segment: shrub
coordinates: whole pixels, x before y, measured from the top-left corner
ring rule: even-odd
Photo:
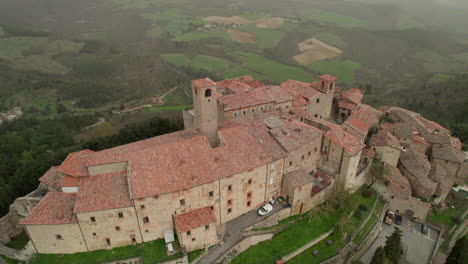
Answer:
[[[460,224],[462,222],[462,218],[460,217],[455,216],[451,217],[451,220],[456,224]]]
[[[362,212],[360,210],[356,210],[354,213],[354,215],[357,219],[362,220]]]
[[[372,191],[368,190],[364,191],[363,190],[362,195],[367,198],[368,198],[372,196]]]
[[[367,211],[368,209],[367,205],[363,204],[359,204],[359,209],[362,211]]]

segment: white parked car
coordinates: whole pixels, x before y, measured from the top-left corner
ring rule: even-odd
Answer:
[[[258,211],[258,214],[261,216],[263,216],[269,213],[273,210],[273,206],[269,203],[264,204]]]

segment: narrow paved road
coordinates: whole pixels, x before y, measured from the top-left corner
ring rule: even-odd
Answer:
[[[85,127],[86,130],[92,128],[101,124],[106,121],[105,118],[99,117],[97,122],[89,126]]]
[[[274,205],[273,211],[266,216],[261,217],[257,213],[258,208],[227,223],[226,224],[226,233],[223,241],[225,242],[221,245],[217,245],[208,251],[209,252],[198,261],[197,264],[210,264],[214,263],[217,259],[230,249],[241,240],[243,239],[244,235],[240,231],[246,228],[263,220],[267,217],[280,210],[284,208],[283,204],[278,203]]]

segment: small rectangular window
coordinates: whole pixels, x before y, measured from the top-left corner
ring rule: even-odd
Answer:
[[[316,103],[320,103],[320,98],[317,98],[316,101]]]
[[[244,109],[242,112],[243,115],[246,115],[247,113],[246,109],[245,111]]]
[[[262,111],[264,111],[264,106],[261,106],[260,109]]]
[[[132,243],[136,243],[136,238],[134,237],[132,237]]]
[[[248,184],[252,184],[252,179],[249,179],[248,182]]]
[[[180,201],[180,205],[183,205],[181,206],[185,205],[185,199],[181,199]]]
[[[106,243],[109,247],[111,244],[111,242],[109,238],[104,239],[106,240]]]
[[[145,216],[147,217],[143,217],[143,223],[145,224],[149,223],[149,217]]]
[[[115,226],[115,230],[117,231],[120,231],[120,226]]]
[[[209,230],[209,225],[205,225],[205,230]]]
[[[233,117],[237,117],[238,116],[238,112],[233,112]]]
[[[308,151],[308,156],[311,156],[311,151]]]
[[[232,185],[228,185],[228,191],[232,191]]]
[[[192,235],[191,234],[191,231],[187,231],[186,234],[188,236]]]
[[[228,214],[229,214],[233,211],[232,210],[230,207],[228,210]]]
[[[292,166],[293,162],[291,160],[289,163],[289,166]]]
[[[247,201],[247,207],[250,207],[251,203],[251,201]]]
[[[271,105],[269,105],[268,108],[270,110],[274,107]]]
[[[213,211],[214,210],[214,206],[210,206],[210,209]]]
[[[94,236],[98,235],[94,232],[91,234]]]
[[[192,241],[195,241],[196,239],[197,238],[192,238]]]
[[[96,220],[94,216],[91,216],[90,218],[91,222],[96,222]]]
[[[140,209],[145,209],[145,205],[143,204],[139,206],[142,208]]]
[[[209,193],[209,197],[213,197],[213,191],[210,191]]]
[[[251,198],[252,194],[250,191],[248,194],[247,192],[247,198]]]
[[[56,234],[56,239],[59,240],[63,240],[63,239],[62,235],[58,234]]]
[[[232,205],[232,200],[228,200],[227,203],[228,205]]]
[[[255,112],[255,108],[252,108],[251,111],[253,114]]]
[[[123,218],[124,216],[122,212],[119,212],[118,215],[119,218]]]

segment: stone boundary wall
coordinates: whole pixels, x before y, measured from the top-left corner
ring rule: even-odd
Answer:
[[[268,233],[264,234],[247,236],[240,241],[220,257],[217,259],[215,263],[222,264],[227,264],[238,255],[252,246],[264,241],[269,240],[273,237],[274,233],[272,232],[273,233]]]
[[[260,229],[270,227],[277,225],[280,221],[290,216],[291,211],[291,207],[287,207],[280,210],[274,213],[273,215],[269,216],[260,222],[257,223],[243,230],[244,232],[246,231],[250,231],[256,229]]]

